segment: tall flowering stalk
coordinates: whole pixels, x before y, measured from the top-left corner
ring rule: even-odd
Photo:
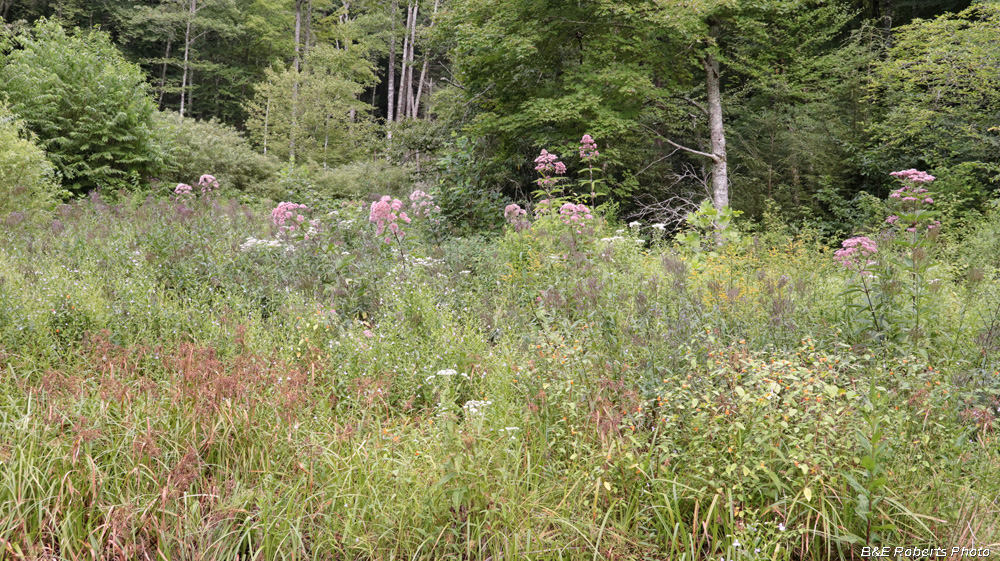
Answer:
[[[892,213],[884,221],[886,228],[882,233],[880,249],[869,237],[857,237],[843,241],[843,247],[835,253],[834,259],[846,268],[856,273],[860,281],[860,287],[850,289],[844,293],[863,292],[866,304],[862,306],[847,306],[866,309],[865,315],[871,314],[871,326],[883,343],[898,343],[904,335],[912,344],[924,339],[929,326],[922,320],[934,302],[930,296],[933,285],[926,277],[932,269],[931,252],[940,224],[935,218],[938,213],[930,208],[935,199],[928,187],[936,178],[923,171],[910,169],[891,173],[903,184],[889,194],[888,203]],[[873,274],[875,264],[878,253],[879,275]],[[901,291],[907,296],[903,300],[897,298]]]
[[[547,199],[551,200],[555,198],[554,189],[559,181],[564,179],[556,175],[565,175],[566,171],[566,165],[557,159],[559,158],[554,154],[549,153],[544,148],[538,157],[534,161],[535,165],[535,170],[540,173],[540,178],[534,181],[540,187],[535,195],[544,195]]]
[[[401,256],[405,264],[405,256],[402,246],[402,240],[406,234],[400,225],[400,221],[408,225],[412,221],[403,210],[403,202],[388,196],[384,196],[378,201],[372,202],[370,209],[369,222],[376,225],[376,236],[387,234],[383,242],[390,244],[395,240]]]
[[[850,271],[857,273],[861,283],[860,291],[864,294],[868,310],[872,317],[872,326],[876,332],[882,332],[882,327],[880,323],[872,297],[872,288],[868,282],[868,277],[872,276],[871,268],[878,263],[872,258],[877,254],[878,250],[876,242],[865,236],[850,238],[842,242],[842,248],[835,252],[834,260]]]
[[[891,230],[898,232],[895,242],[902,250],[902,255],[897,262],[900,268],[907,271],[907,281],[905,285],[909,293],[910,335],[912,339],[917,339],[922,335],[921,324],[921,317],[925,312],[925,304],[928,300],[928,283],[925,278],[930,266],[930,255],[932,246],[941,222],[935,219],[938,213],[930,208],[934,203],[933,193],[927,188],[936,178],[928,173],[914,169],[896,171],[890,174],[901,182],[902,186],[889,194],[889,201],[894,213],[884,220]]]
[[[596,205],[596,198],[599,194],[596,187],[597,183],[603,182],[603,179],[594,179],[594,172],[602,172],[601,168],[596,167],[596,161],[600,155],[597,149],[597,144],[589,134],[585,134],[580,141],[579,155],[582,163],[587,166],[583,171],[588,174],[588,179],[586,182],[590,188],[590,201],[592,207]]]

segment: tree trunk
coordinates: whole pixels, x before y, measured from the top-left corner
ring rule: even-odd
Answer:
[[[165,92],[166,72],[167,74],[168,65],[172,44],[172,35],[168,38],[165,52],[163,66],[162,64],[161,75],[159,85],[158,106],[162,111],[163,105],[163,99]]]
[[[413,17],[413,12],[412,5],[407,5],[407,17],[404,38],[401,72],[396,113],[396,120],[401,121],[405,113],[406,107],[406,95],[409,65],[408,64],[410,44],[410,28]]]
[[[892,22],[892,0],[881,0],[881,13],[884,29],[887,35],[891,32]]]
[[[416,95],[411,112],[411,117],[415,119],[418,115],[419,107],[423,86],[428,68],[430,53],[425,53],[421,72],[417,87]],[[428,28],[429,29],[433,27],[435,22],[435,17],[438,10],[439,0],[435,0],[432,14],[432,18]]]
[[[387,141],[392,139],[391,124],[394,119],[395,89],[394,91],[395,67],[395,20],[398,9],[398,0],[392,0],[390,13],[391,23],[391,30],[389,44],[388,78],[387,111]]]
[[[267,153],[268,129],[269,125],[269,118],[271,99],[270,92],[268,94],[265,111],[264,123],[263,140],[263,152],[265,156]]]
[[[189,55],[191,44],[191,35],[194,19],[197,11],[196,0],[190,0],[188,16],[186,25],[184,45],[184,53],[182,69],[182,76],[181,93],[179,115],[183,118],[185,112],[186,90],[188,81],[189,61]]]
[[[702,60],[706,73],[707,99],[707,110],[709,118],[712,160],[712,175],[713,201],[715,208],[720,209],[729,205],[729,193],[726,144],[720,88],[720,80],[719,61],[710,53],[706,53]]]
[[[411,113],[414,109],[414,91],[413,87],[415,50],[415,36],[418,18],[419,1],[415,1],[413,7],[413,14],[410,32],[410,41],[407,70],[406,105]]]

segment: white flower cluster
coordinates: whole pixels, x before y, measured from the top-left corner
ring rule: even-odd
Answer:
[[[467,379],[471,380],[468,374],[464,373],[460,373],[453,369],[452,368],[440,370],[435,374],[429,376],[425,379],[425,383],[429,383],[436,377],[449,377],[459,375]]]
[[[463,409],[470,415],[476,415],[484,413],[485,408],[492,404],[492,401],[488,400],[483,400],[479,401],[475,400],[470,400],[463,405]]]
[[[276,240],[263,240],[250,237],[240,246],[240,252],[246,252],[263,249],[279,249],[283,248],[289,252],[294,251],[294,246],[286,246],[283,242]]]
[[[444,265],[445,261],[442,259],[431,258],[429,257],[427,258],[412,258],[410,261],[411,264],[417,266],[430,267],[436,265]]]

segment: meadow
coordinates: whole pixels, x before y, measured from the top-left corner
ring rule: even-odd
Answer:
[[[1000,304],[997,212],[957,225],[935,223],[912,204],[849,245],[767,220],[756,228],[736,220],[721,234],[709,226],[729,217],[693,218],[686,236],[667,240],[661,225],[620,222],[613,211],[560,201],[507,209],[504,232],[456,237],[448,232],[432,197],[420,191],[317,207],[237,203],[209,177],[201,185],[156,196],[90,196],[46,213],[7,215],[0,238],[0,559],[726,559],[855,559],[865,547],[949,548],[970,548],[980,553],[1000,545],[1000,457],[995,424],[1000,396]],[[923,184],[906,176],[902,194]]]

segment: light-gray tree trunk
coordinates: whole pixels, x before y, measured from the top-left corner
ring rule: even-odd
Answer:
[[[387,140],[391,140],[392,136],[391,124],[394,119],[395,92],[394,88],[395,84],[395,20],[398,9],[398,0],[393,0],[391,4],[390,14],[391,20],[391,29],[389,41],[389,50],[388,73],[387,84],[388,88],[387,101]]]
[[[417,118],[423,88],[428,68],[430,53],[425,53],[422,68],[417,86],[417,91],[411,111],[411,118]],[[432,18],[428,28],[429,29],[433,27],[435,22],[435,18],[439,5],[439,0],[435,0],[432,14]]]
[[[188,84],[189,60],[189,56],[192,39],[191,38],[192,29],[197,10],[197,0],[190,0],[185,32],[184,48],[184,52],[182,70],[181,96],[180,100],[179,115],[183,118],[185,112],[186,92]]]
[[[711,143],[712,164],[712,195],[715,208],[720,209],[729,205],[729,188],[726,143],[720,88],[720,73],[718,60],[710,53],[706,53],[702,60],[706,73],[707,105]]]

